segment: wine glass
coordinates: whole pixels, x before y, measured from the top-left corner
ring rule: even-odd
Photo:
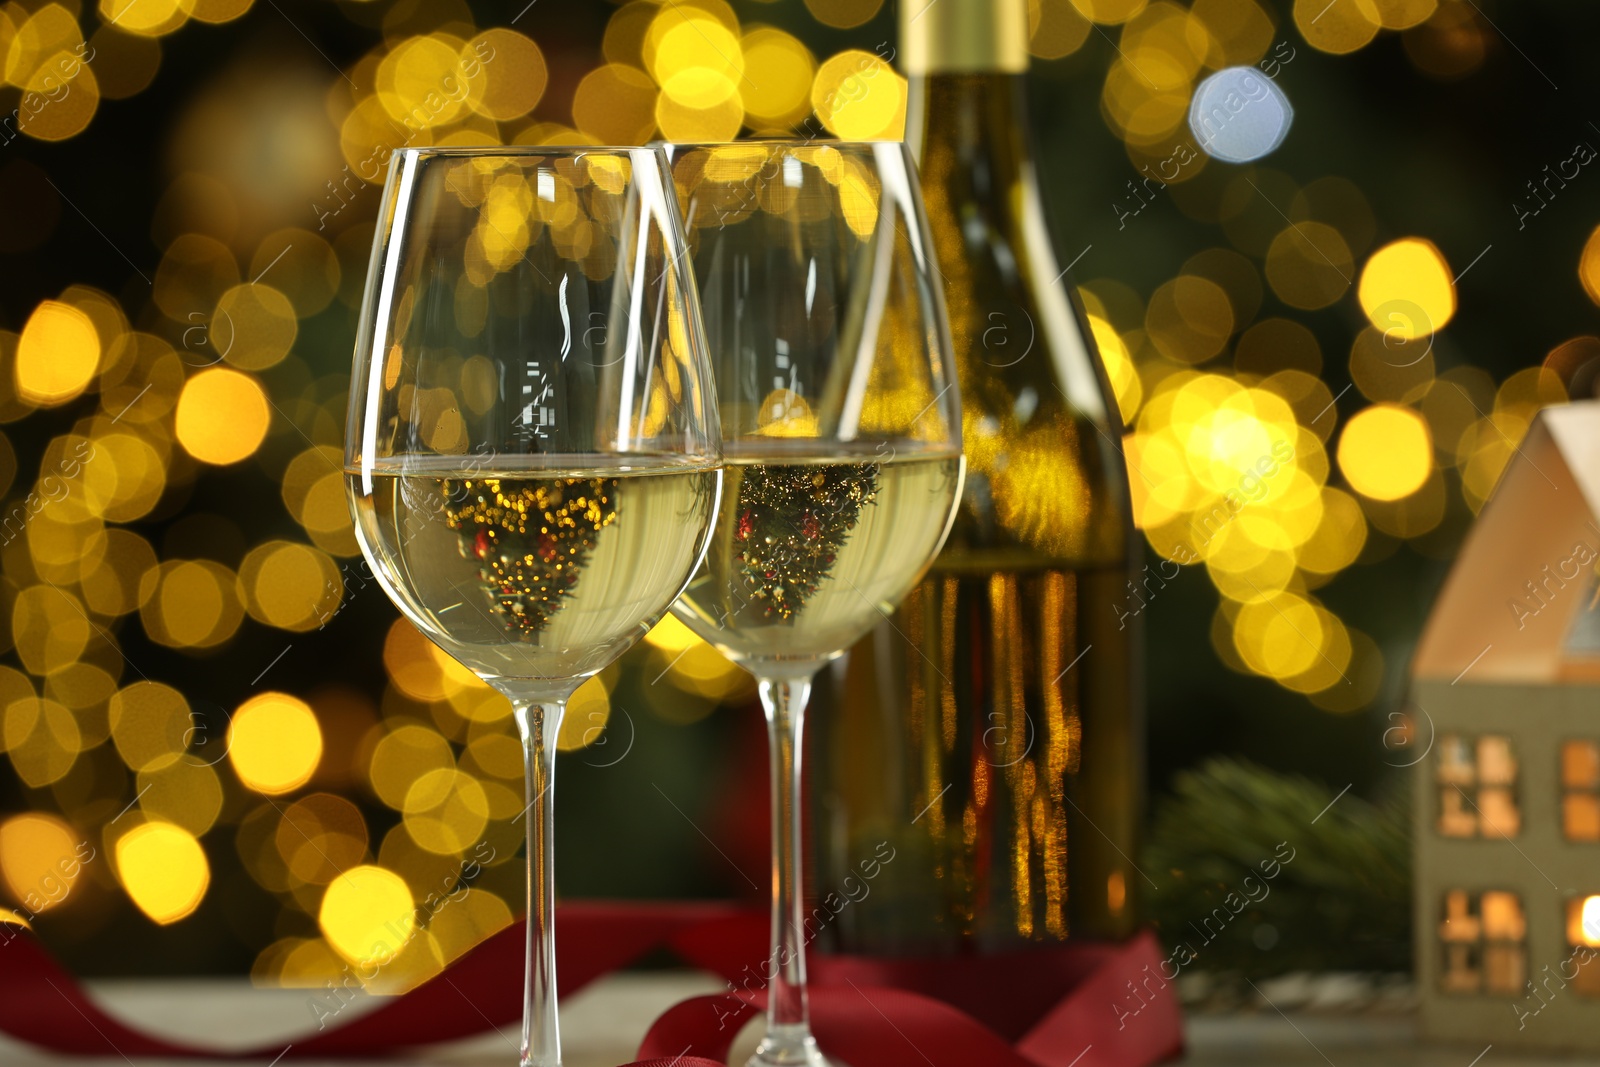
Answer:
[[[616,659],[665,613],[703,557],[722,485],[719,416],[678,210],[664,156],[658,149],[539,147],[524,148],[419,148],[395,152],[381,205],[355,355],[346,449],[346,486],[360,546],[384,590],[412,624],[511,701],[524,752],[528,801],[528,947],[521,1063],[526,1067],[559,1066],[551,856],[554,756],[563,709],[575,687]]]
[[[674,608],[677,617],[755,676],[769,725],[772,772],[773,890],[768,1028],[750,1066],[826,1064],[810,1032],[803,960],[809,922],[802,904],[800,757],[803,720],[813,674],[888,615],[928,568],[949,530],[964,475],[958,391],[947,322],[913,163],[903,144],[759,141],[716,145],[668,145],[699,289],[720,404],[728,485],[705,561]]]

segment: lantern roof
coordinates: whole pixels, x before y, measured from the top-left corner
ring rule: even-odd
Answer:
[[[1413,678],[1469,683],[1600,683],[1600,429],[1600,400],[1543,408],[1518,446],[1467,536],[1430,613],[1412,662]]]

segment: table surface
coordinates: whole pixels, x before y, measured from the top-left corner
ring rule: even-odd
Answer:
[[[1484,1049],[1463,1044],[1421,1042],[1409,1013],[1287,1013],[1248,1010],[1231,1013],[1191,1013],[1186,1023],[1189,1067],[1468,1067]],[[243,980],[207,979],[178,981],[111,981],[90,983],[92,992],[110,1013],[162,1035],[240,1047],[258,1045],[306,1031],[310,1018],[306,990],[255,989]],[[718,991],[719,985],[703,976],[677,972],[612,974],[570,998],[561,1008],[565,1067],[611,1067],[631,1061],[639,1036],[662,1010],[687,996]],[[389,1062],[444,1067],[515,1067],[517,1032],[507,1027],[501,1032]],[[122,1061],[115,1058],[67,1059],[47,1055],[0,1037],[0,1063],[10,1067],[102,1067]],[[1497,1049],[1479,1067],[1570,1067],[1595,1060],[1526,1055]],[[749,1026],[735,1046],[735,1064],[755,1045],[757,1025]],[[136,1067],[198,1067],[198,1062],[138,1058]],[[352,1061],[328,1061],[326,1067],[352,1067]]]

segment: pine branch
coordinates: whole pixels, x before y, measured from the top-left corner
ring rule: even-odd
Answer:
[[[1192,968],[1211,972],[1234,971],[1253,978],[1300,970],[1396,971],[1409,969],[1411,952],[1411,888],[1408,814],[1400,797],[1378,805],[1347,793],[1334,802],[1337,793],[1304,778],[1276,773],[1245,762],[1217,759],[1178,777],[1174,796],[1159,805],[1145,859],[1158,888],[1149,894],[1149,911],[1169,948],[1185,942],[1197,953]],[[1271,890],[1234,914],[1224,903],[1230,892],[1246,896],[1246,876]],[[1294,856],[1264,883],[1263,863],[1280,851]]]

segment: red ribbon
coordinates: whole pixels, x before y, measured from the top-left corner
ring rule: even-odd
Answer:
[[[910,960],[813,954],[810,962],[812,1027],[823,1049],[859,1067],[898,1067],[925,1062],[933,1067],[1146,1067],[1182,1052],[1181,1019],[1174,992],[1160,977],[1161,952],[1148,932],[1125,944],[1070,945],[1004,955]],[[727,980],[736,992],[692,998],[672,1007],[651,1026],[631,1067],[721,1067],[742,1024],[766,1006],[759,963],[767,949],[765,914],[730,905],[572,903],[558,909],[560,990],[564,996],[660,947]],[[287,1058],[363,1056],[455,1040],[521,1021],[521,982],[505,980],[523,968],[523,925],[518,922],[476,947],[443,974],[355,1019],[293,1039]],[[147,1056],[267,1059],[283,1052],[283,1043],[245,1050],[221,1050],[174,1042],[136,1030],[102,1011],[27,930],[4,924],[0,944],[0,1032],[51,1051],[82,1056]]]

